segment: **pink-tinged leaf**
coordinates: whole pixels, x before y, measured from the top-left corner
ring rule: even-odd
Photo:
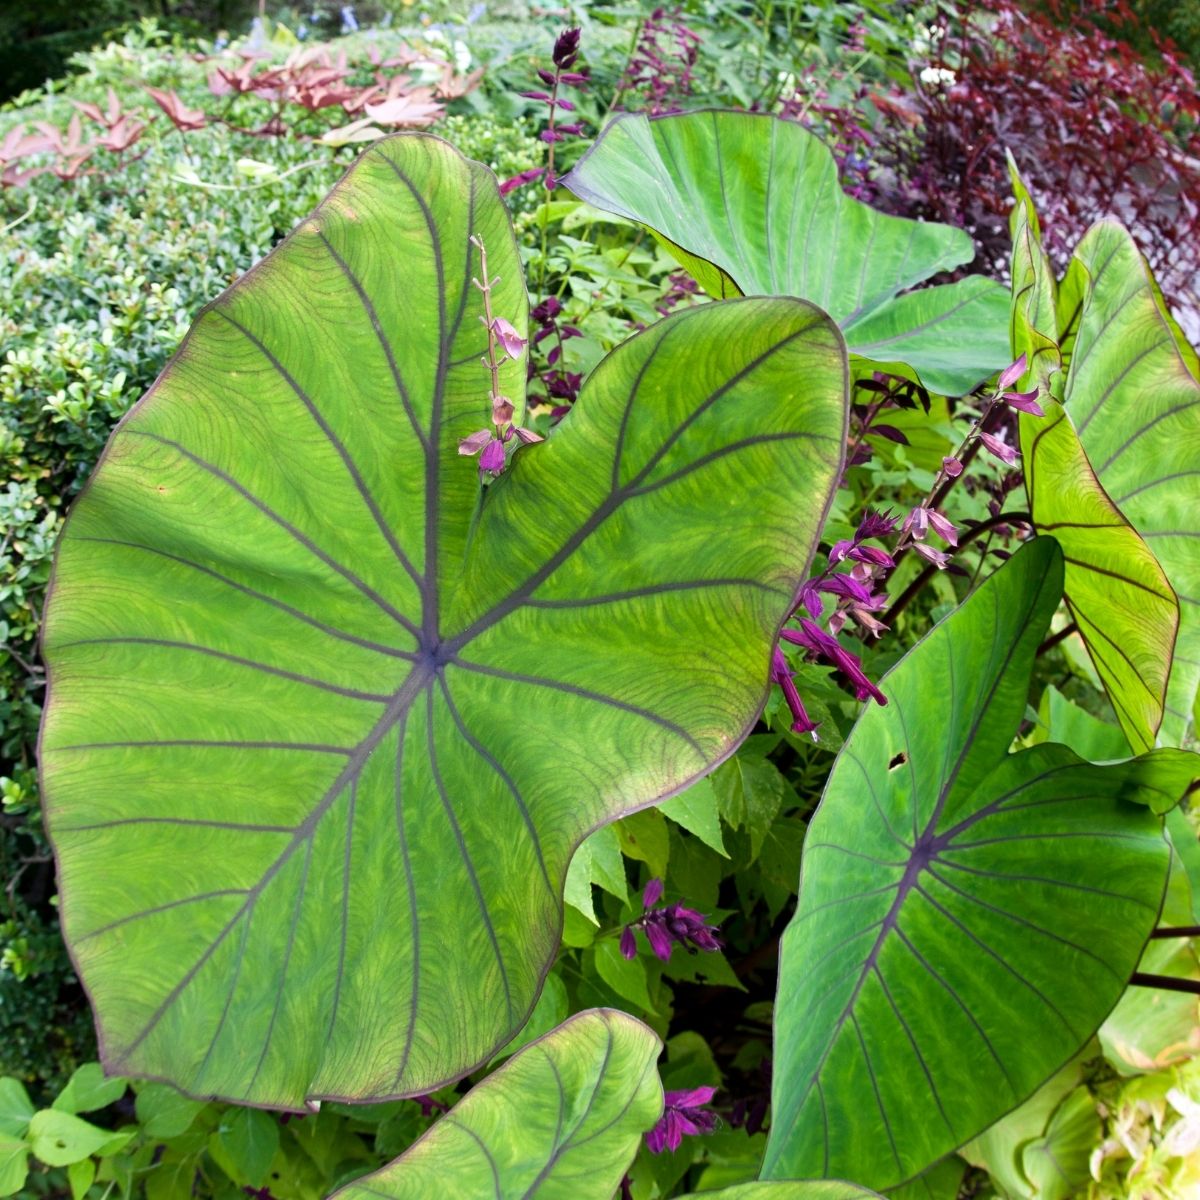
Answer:
[[[144,89],[180,131],[193,131],[204,127],[207,122],[207,115],[199,110],[189,109],[174,91],[166,91],[144,85]]]
[[[369,117],[380,124],[392,126],[423,127],[433,124],[443,113],[444,107],[435,100],[430,89],[417,89],[404,96],[374,104],[367,104],[364,109]]]

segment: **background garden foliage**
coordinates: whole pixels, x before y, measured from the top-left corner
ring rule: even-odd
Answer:
[[[645,230],[543,186],[575,163],[614,110],[661,113],[718,105],[781,113],[827,139],[848,192],[885,211],[964,226],[980,249],[972,268],[1009,282],[1009,150],[1039,203],[1046,246],[1059,273],[1092,218],[1111,210],[1129,225],[1186,331],[1200,328],[1200,107],[1186,57],[1200,19],[1196,4],[727,3],[697,0],[659,11],[595,3],[535,17],[520,4],[308,6],[250,26],[253,6],[141,5],[111,2],[82,30],[76,13],[16,4],[0,21],[0,52],[63,74],[0,108],[0,510],[0,717],[4,726],[0,846],[0,1194],[104,1196],[315,1198],[400,1154],[467,1085],[425,1098],[291,1116],[188,1100],[164,1084],[103,1079],[88,1009],[57,932],[54,868],[42,829],[33,762],[44,680],[36,639],[56,535],[115,423],[152,383],[202,307],[261,258],[321,199],[369,138],[399,127],[425,127],[497,172],[511,209],[531,297],[530,394],[546,422],[568,407],[601,357],[633,332],[704,299],[693,281]],[[612,1005],[642,1018],[666,1041],[661,1076],[676,1109],[673,1153],[640,1150],[626,1185],[638,1200],[743,1182],[758,1172],[770,1089],[771,1023],[778,941],[794,909],[804,829],[861,706],[801,652],[788,664],[820,740],[794,734],[784,694],[775,689],[761,723],[735,756],[679,798],[603,829],[583,845],[568,876],[564,942],[529,1025],[498,1061],[583,1008]],[[1195,997],[1133,989],[1094,1041],[1035,1096],[926,1177],[920,1195],[1180,1200],[1200,1189],[1200,1020]],[[909,375],[861,372],[854,379],[848,466],[821,547],[868,545],[859,522],[865,509],[909,511],[931,492],[979,408],[975,400],[932,395]],[[866,679],[877,679],[1015,549],[1026,518],[1020,473],[1000,456],[972,452],[941,510],[960,532],[949,569],[909,552],[889,580],[888,636],[857,645]],[[1035,696],[1019,734],[1025,744],[1083,738],[1101,761],[1128,753],[1081,642],[1066,636],[1035,660]],[[1200,979],[1189,942],[1152,943],[1143,970]],[[578,59],[551,58],[557,34],[579,25]],[[1016,445],[1015,428],[998,406],[983,429]],[[538,71],[573,75],[548,106]],[[1187,925],[1191,902],[1176,880],[1173,909]],[[1178,38],[1179,52],[1148,34],[1151,27]]]

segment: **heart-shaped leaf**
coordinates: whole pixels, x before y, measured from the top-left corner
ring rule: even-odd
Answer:
[[[524,330],[526,305],[518,254],[493,176],[436,138],[406,134],[378,143],[283,245],[200,316],[176,359],[115,434],[60,543],[44,638],[52,679],[41,744],[48,819],[58,855],[66,935],[95,1009],[108,1068],[168,1079],[189,1092],[288,1108],[314,1097],[372,1098],[425,1092],[487,1060],[525,1021],[558,943],[567,861],[587,831],[674,793],[727,756],[749,729],[765,698],[770,647],[803,578],[839,471],[847,410],[843,339],[825,315],[798,300],[748,300],[698,307],[627,341],[595,370],[574,410],[544,445],[527,446],[486,492],[457,445],[491,416],[473,235],[488,248],[492,312]],[[502,365],[500,383],[521,415],[525,364]]]
[[[822,305],[842,326],[851,351],[878,361],[910,363],[930,389],[947,394],[963,394],[1007,362],[1007,292],[995,282],[976,277],[902,296],[897,294],[941,271],[964,265],[975,256],[972,241],[961,229],[885,215],[842,193],[833,156],[821,140],[796,123],[765,114],[709,111],[650,118],[641,113],[618,116],[562,183],[592,205],[648,225],[710,294],[721,297],[744,294],[798,296]]]
[[[890,703],[864,712],[838,758],[805,841],[797,912],[783,939],[776,1018],[772,1125],[763,1173],[767,1178],[846,1175],[880,1190],[910,1179],[1023,1101],[1091,1036],[1123,992],[1158,915],[1170,860],[1160,819],[1149,809],[1177,802],[1200,766],[1198,757],[1165,749],[1109,767],[1086,763],[1065,747],[1045,743],[1013,755],[1007,752],[1023,715],[1035,653],[1062,594],[1062,554],[1054,540],[1040,537],[1017,554],[901,661],[879,686]]]
[[[1030,512],[1039,531],[1052,533],[1063,547],[1065,562],[1065,598],[1132,748],[1140,752],[1152,748],[1163,717],[1174,645],[1179,621],[1179,604],[1164,572],[1149,547],[1111,499],[1094,472],[1065,407],[1048,396],[1063,385],[1056,377],[1063,371],[1056,282],[1040,240],[1040,230],[1032,201],[1014,165],[1010,162],[1017,203],[1013,213],[1013,299],[1011,325],[1014,357],[1025,354],[1029,368],[1019,388],[1041,385],[1046,416],[1020,415],[1020,434]],[[1075,393],[1073,371],[1067,375],[1066,395]]]
[[[649,1028],[626,1014],[611,1010],[589,1010],[573,1017],[542,1038],[525,1047],[481,1083],[394,1162],[335,1193],[336,1200],[367,1200],[368,1196],[398,1200],[426,1200],[435,1196],[490,1197],[499,1200],[611,1200],[643,1137],[662,1113],[663,1095],[655,1065],[662,1044]]]

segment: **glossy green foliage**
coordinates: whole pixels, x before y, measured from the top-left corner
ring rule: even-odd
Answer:
[[[1025,353],[1029,367],[1020,387],[1041,387],[1046,416],[1020,415],[1020,433],[1030,511],[1038,531],[1053,533],[1064,548],[1066,600],[1131,746],[1139,752],[1153,748],[1163,716],[1179,619],[1179,603],[1154,553],[1114,502],[1098,478],[1071,420],[1076,408],[1076,371],[1070,370],[1063,385],[1065,322],[1078,329],[1080,310],[1063,318],[1054,274],[1041,243],[1037,215],[1026,188],[1013,167],[1012,173],[1017,202],[1011,220],[1013,236],[1011,333],[1014,357]],[[1070,401],[1066,407],[1051,395]]]
[[[1003,288],[988,279],[974,277],[904,295],[898,294],[941,271],[964,265],[975,256],[971,239],[958,228],[884,215],[842,193],[833,156],[821,140],[796,123],[763,114],[709,111],[655,118],[633,113],[614,120],[563,183],[590,204],[645,224],[665,240],[682,263],[711,295],[794,295],[818,303],[841,324],[851,352],[879,361],[909,363],[934,392],[963,394],[1007,362],[1008,349],[1003,331],[1007,302]]]
[[[382,1197],[391,1200],[426,1200],[434,1196],[490,1197],[501,1200],[609,1200],[617,1189],[642,1137],[661,1114],[663,1099],[655,1064],[662,1043],[647,1027],[622,1012],[593,1010],[578,1014],[541,1039],[522,1049],[463,1099],[395,1162],[334,1194],[342,1200]]]
[[[1028,544],[912,650],[880,685],[889,704],[865,711],[837,760],[805,842],[797,912],[783,939],[776,1023],[772,1129],[763,1173],[770,1178],[842,1175],[881,1189],[910,1179],[1023,1101],[1094,1033],[1125,987],[1157,917],[1170,857],[1156,810],[1177,802],[1196,773],[1197,756],[1162,750],[1118,765],[1096,766],[1056,743],[1008,753],[1025,708],[1034,655],[1062,595],[1062,554],[1052,538]]]
[[[190,1092],[293,1108],[309,1097],[373,1098],[425,1092],[487,1060],[525,1021],[558,943],[566,864],[586,831],[670,794],[727,756],[750,727],[765,695],[767,653],[807,567],[841,463],[847,362],[840,333],[824,315],[799,300],[747,300],[687,311],[626,342],[595,370],[576,408],[544,445],[525,448],[486,492],[456,445],[489,418],[475,235],[487,245],[493,311],[524,328],[526,303],[516,246],[492,176],[439,140],[405,134],[377,144],[282,246],[201,315],[177,357],[115,435],[61,542],[44,638],[52,679],[41,745],[49,827],[58,852],[65,932],[97,1011],[104,1059],[114,1071],[166,1077]],[[771,478],[777,504],[765,520],[745,478]],[[500,368],[521,420],[524,363]]]

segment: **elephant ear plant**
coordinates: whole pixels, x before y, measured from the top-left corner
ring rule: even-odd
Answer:
[[[104,1060],[112,1071],[165,1078],[192,1093],[294,1110],[317,1098],[375,1099],[424,1093],[485,1063],[525,1022],[559,943],[565,869],[586,832],[677,792],[730,754],[752,726],[767,694],[769,651],[804,579],[841,466],[846,420],[847,361],[841,335],[826,314],[796,299],[759,299],[695,308],[628,340],[596,368],[577,408],[543,445],[522,446],[526,296],[515,241],[492,174],[433,137],[405,134],[377,144],[281,246],[201,314],[172,363],[115,433],[60,542],[43,638],[52,681],[40,747],[49,829],[58,853],[64,932],[95,1009]],[[776,503],[764,520],[752,480],[770,479]],[[483,444],[482,473],[464,454]]]
[[[563,183],[582,200],[650,227],[708,293],[718,298],[745,294],[792,295],[819,303],[842,326],[851,352],[868,359],[909,364],[932,391],[963,394],[1008,363],[1006,290],[978,274],[950,283],[907,291],[935,274],[966,265],[975,255],[971,238],[959,228],[885,215],[842,193],[834,157],[821,140],[796,123],[765,114],[705,111],[659,117],[631,113],[614,120]]]
[[[801,130],[749,114],[695,114],[658,121],[622,117],[570,178],[575,191],[650,224],[722,299],[664,318],[610,352],[553,431],[525,410],[527,301],[517,246],[493,176],[435,137],[405,134],[377,142],[283,244],[203,312],[164,374],[118,428],[60,540],[43,637],[51,684],[40,746],[48,825],[58,855],[64,932],[94,1007],[107,1069],[167,1081],[193,1095],[282,1109],[420,1095],[476,1071],[521,1031],[559,947],[567,866],[587,833],[681,792],[732,754],[754,725],[843,470],[848,404],[848,350],[906,362],[944,391],[965,390],[1006,362],[996,285],[980,279],[901,294],[970,255],[957,231],[886,218],[840,196],[823,151]],[[1160,912],[1170,858],[1162,821],[1195,782],[1196,756],[1153,744],[1154,710],[1144,709],[1140,757],[1097,765],[1052,742],[1016,750],[1035,662],[1074,558],[1046,535],[1025,546],[894,666],[839,754],[805,843],[798,908],[781,944],[770,1133],[760,1179],[711,1194],[734,1200],[853,1200],[915,1180],[1027,1099],[1089,1041],[1130,981]],[[513,1053],[390,1166],[348,1185],[341,1196],[611,1199],[646,1131],[665,1142],[709,1088],[662,1097],[655,1034],[626,1013],[589,1009]],[[1043,335],[1090,393],[1084,320],[1072,344],[1056,323]]]

